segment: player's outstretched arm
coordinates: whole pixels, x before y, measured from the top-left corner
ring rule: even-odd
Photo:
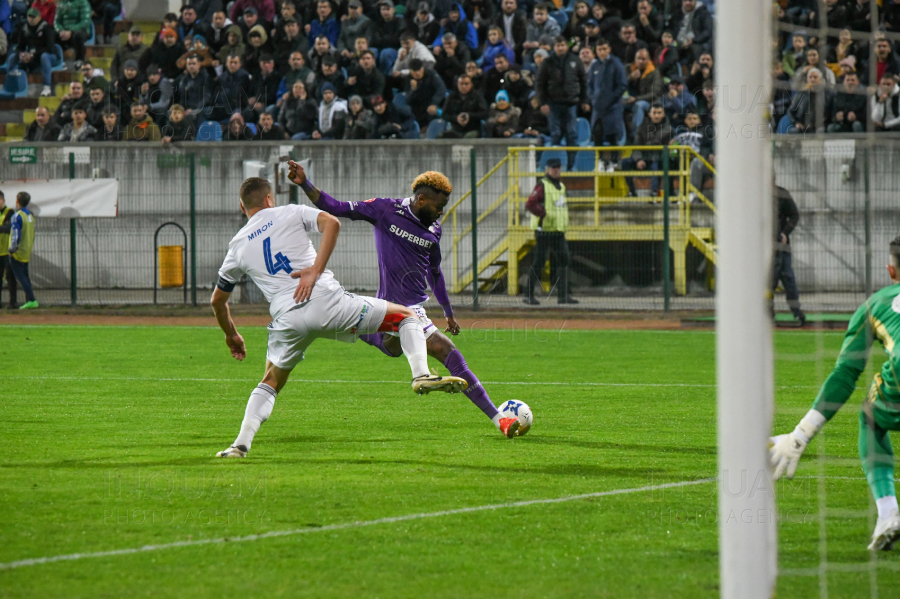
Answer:
[[[214,291],[210,302],[216,317],[218,324],[225,334],[225,341],[229,348],[233,357],[241,362],[246,356],[246,352],[244,340],[237,330],[230,313],[230,309],[227,303],[230,293],[216,287]]]
[[[364,220],[373,224],[377,219],[378,208],[367,202],[361,203],[343,202],[336,199],[314,186],[308,178],[302,166],[294,161],[288,161],[289,170],[288,179],[302,188],[309,199],[317,208],[334,216],[346,218],[353,220]]]
[[[318,278],[324,271],[336,245],[341,226],[338,219],[324,212],[320,212],[317,217],[317,226],[322,235],[314,264],[310,267],[290,273],[292,278],[301,278],[293,297],[297,303],[303,302],[309,299],[314,286]]]

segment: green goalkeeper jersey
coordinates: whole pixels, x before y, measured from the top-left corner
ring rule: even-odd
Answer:
[[[893,403],[900,402],[900,348],[895,348],[895,340],[900,340],[900,284],[895,284],[873,294],[854,314],[851,320],[835,367],[823,385],[812,407],[830,420],[850,397],[855,389],[857,379],[865,368],[872,339],[880,341],[888,357],[884,363],[880,374],[875,380],[881,401]]]

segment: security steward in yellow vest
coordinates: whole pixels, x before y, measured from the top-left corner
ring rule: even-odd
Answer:
[[[31,284],[28,269],[34,243],[35,219],[28,207],[31,199],[30,194],[23,192],[19,192],[16,202],[17,210],[12,220],[12,226],[9,243],[9,263],[15,277],[25,293],[26,301],[19,309],[30,309],[39,307],[34,295]]]
[[[527,288],[527,296],[523,301],[530,305],[540,305],[534,294],[534,287],[540,284],[540,274],[547,260],[548,253],[552,251],[555,258],[556,266],[551,288],[556,287],[559,304],[578,304],[569,294],[568,274],[569,252],[565,236],[568,224],[568,214],[565,185],[560,181],[561,159],[551,158],[546,162],[545,175],[537,184],[526,203],[526,210],[531,213],[531,226],[535,231],[536,244],[532,254],[532,261]]]
[[[18,307],[16,299],[17,293],[17,286],[16,281],[8,262],[10,233],[12,225],[12,218],[15,212],[11,207],[6,206],[5,201],[5,197],[0,190],[0,300],[2,300],[3,279],[5,275],[9,291],[9,309],[15,309]]]

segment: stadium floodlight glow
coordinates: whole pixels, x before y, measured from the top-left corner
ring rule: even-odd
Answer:
[[[772,169],[767,119],[771,80],[772,4],[742,0],[725,0],[717,3],[716,80],[718,84],[716,158],[718,171],[716,236],[719,241],[716,320],[718,410],[719,540],[720,586],[722,599],[756,599],[772,597],[777,570],[775,504],[767,448],[773,413],[773,365],[771,321],[765,304],[774,230],[772,224]]]

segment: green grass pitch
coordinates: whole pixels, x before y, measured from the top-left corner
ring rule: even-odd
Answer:
[[[317,341],[281,395],[246,461],[214,459],[235,437],[249,393],[262,374],[266,330],[243,328],[250,355],[244,363],[233,362],[216,328],[0,326],[2,456],[0,460],[0,563],[278,531],[303,531],[292,535],[185,546],[0,569],[1,597],[472,597],[718,597],[716,494],[714,482],[640,492],[639,488],[716,476],[714,334],[700,331],[467,331],[456,342],[497,403],[515,397],[532,405],[536,425],[526,437],[506,441],[463,395],[414,396],[409,390],[407,361],[388,359],[369,346]],[[793,483],[779,483],[779,597],[818,597],[824,585],[830,597],[894,596],[900,582],[900,551],[871,558],[865,548],[874,523],[869,493],[856,458],[857,408],[864,392],[862,383],[850,403],[810,447]],[[777,431],[788,431],[808,408],[840,347],[841,333],[776,333]],[[504,506],[509,503],[624,490],[628,492],[555,503]],[[435,512],[498,505],[506,507],[440,515]],[[370,524],[374,520],[415,515],[428,517]]]

